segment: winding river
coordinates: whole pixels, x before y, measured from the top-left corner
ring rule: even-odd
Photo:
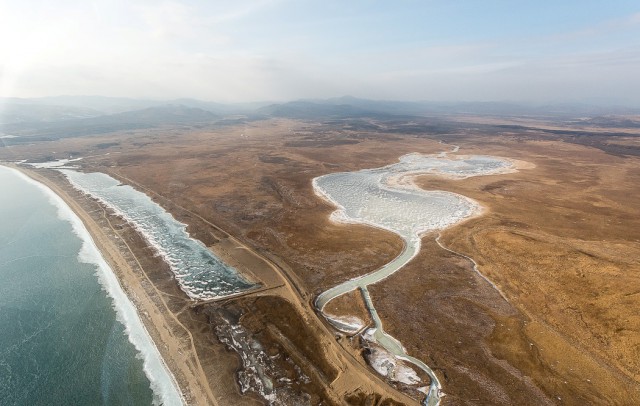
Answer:
[[[315,305],[331,323],[332,319],[322,311],[328,302],[344,294],[359,288],[375,326],[367,331],[366,335],[396,357],[412,364],[429,375],[431,381],[424,404],[430,406],[439,405],[441,396],[441,384],[432,369],[423,362],[409,355],[399,341],[384,331],[382,323],[367,289],[368,285],[376,283],[395,273],[417,255],[421,246],[421,235],[427,232],[445,229],[481,211],[480,205],[467,197],[446,191],[426,191],[415,186],[410,180],[418,174],[431,174],[461,179],[467,177],[511,172],[515,171],[511,161],[490,156],[451,156],[446,152],[431,155],[411,154],[402,156],[397,163],[379,168],[329,174],[312,179],[315,192],[338,208],[331,215],[333,221],[365,224],[397,233],[404,240],[404,247],[401,253],[393,260],[374,272],[352,279],[325,291],[317,297]],[[451,152],[456,153],[459,149],[456,145]]]

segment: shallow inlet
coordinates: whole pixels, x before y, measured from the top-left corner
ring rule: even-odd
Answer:
[[[324,292],[318,296],[315,305],[322,312],[327,303],[339,296],[359,288],[376,327],[367,330],[366,335],[400,359],[410,362],[430,376],[431,382],[424,405],[434,406],[440,404],[441,386],[436,374],[423,362],[409,355],[399,341],[385,332],[366,286],[384,279],[396,272],[412,259],[420,250],[421,234],[431,231],[441,230],[457,223],[479,212],[480,206],[475,201],[458,194],[442,191],[425,191],[414,186],[411,182],[413,175],[430,174],[459,178],[510,172],[514,171],[512,163],[508,160],[485,156],[463,156],[450,158],[447,152],[433,155],[409,154],[401,157],[398,163],[379,168],[329,174],[313,179],[313,185],[315,192],[336,206],[337,210],[330,215],[337,222],[366,224],[396,233],[404,240],[404,248],[398,257],[376,271],[347,281]],[[457,152],[459,147],[454,147],[452,152]]]

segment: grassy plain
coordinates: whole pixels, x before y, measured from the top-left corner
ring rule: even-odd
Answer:
[[[588,137],[548,131],[566,131],[566,125],[527,123],[526,129],[485,118],[464,117],[450,125],[429,126],[428,120],[408,123],[357,119],[332,121],[268,120],[223,127],[166,127],[0,149],[1,159],[41,159],[83,156],[83,169],[106,172],[145,191],[190,227],[192,234],[214,248],[220,236],[201,220],[206,219],[279,268],[292,289],[284,301],[298,303],[293,309],[262,292],[263,298],[241,298],[234,304],[250,313],[245,322],[264,341],[277,341],[302,365],[315,365],[318,385],[341,385],[341,396],[356,388],[334,381],[336,364],[366,368],[356,340],[343,337],[327,350],[339,353],[320,360],[303,344],[317,335],[326,341],[332,333],[311,310],[314,296],[327,288],[380,267],[400,252],[403,242],[393,234],[363,226],[335,224],[328,219],[333,208],[314,194],[310,179],[331,172],[386,166],[409,152],[436,153],[451,147],[440,142],[459,145],[461,154],[486,154],[521,160],[534,164],[516,173],[455,180],[423,175],[415,181],[423,188],[453,191],[477,200],[487,209],[483,215],[444,231],[437,244],[437,234],[425,236],[421,253],[403,270],[369,289],[387,330],[402,341],[410,353],[430,365],[442,379],[445,404],[640,404],[640,279],[640,191],[640,155],[635,130],[626,128],[618,135],[595,133]],[[382,391],[372,371],[365,390],[349,397],[355,404],[376,400],[376,392],[405,403],[398,391]],[[335,312],[363,315],[359,295],[350,295],[335,305]],[[277,330],[288,339],[262,326],[270,320],[279,320]],[[312,319],[312,330],[287,328]],[[206,365],[214,365],[206,351],[197,354]],[[465,256],[475,259],[479,273]],[[324,400],[334,396],[318,390]]]

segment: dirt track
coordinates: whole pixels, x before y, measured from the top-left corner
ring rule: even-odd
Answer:
[[[86,156],[84,163],[88,168],[121,175],[187,209],[193,215],[161,202],[199,238],[215,248],[213,233],[194,214],[228,231],[234,238],[281,269],[302,308],[310,308],[312,297],[329,286],[377,268],[397,255],[402,245],[396,236],[366,227],[333,225],[327,219],[333,208],[315,197],[309,180],[325,173],[383,166],[410,152],[436,153],[442,149],[440,139],[460,145],[463,153],[496,155],[536,163],[535,169],[514,174],[458,181],[429,177],[418,181],[422,187],[449,190],[474,198],[489,209],[484,216],[444,232],[441,239],[444,246],[474,258],[485,276],[497,285],[509,301],[505,301],[485,280],[474,272],[469,261],[439,247],[432,238],[423,239],[424,251],[400,273],[369,290],[388,330],[441,375],[445,394],[443,404],[540,404],[546,402],[585,403],[636,404],[640,396],[638,372],[640,321],[634,311],[638,306],[639,214],[637,210],[640,163],[637,157],[612,155],[601,149],[555,139],[547,133],[511,129],[504,133],[467,129],[440,135],[345,130],[335,124],[275,120],[212,130],[184,130],[179,137],[168,137],[163,129],[116,136],[117,144],[104,150],[92,151],[94,145],[114,137],[69,140],[3,152],[4,157],[49,156],[54,149],[61,155],[74,151]],[[211,339],[211,331],[198,316],[185,311],[178,316],[184,324],[187,313],[201,343]],[[211,343],[206,351],[217,352],[215,357],[200,355],[205,371],[218,359],[232,360],[233,356]],[[363,307],[356,294],[335,305],[339,315]],[[424,317],[428,317],[437,328],[425,330]],[[342,344],[350,354],[359,357],[355,346]],[[322,324],[320,334],[334,335]],[[225,361],[231,371],[238,365]]]

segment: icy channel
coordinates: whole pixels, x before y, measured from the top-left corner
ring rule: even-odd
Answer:
[[[86,173],[65,169],[59,169],[77,189],[97,199],[110,208],[134,226],[169,264],[183,291],[191,298],[203,300],[222,297],[250,289],[257,286],[242,277],[235,269],[224,263],[218,258],[201,242],[190,237],[186,230],[185,224],[181,223],[145,194],[127,185],[123,185],[112,177],[102,173]]]
[[[461,156],[451,157],[444,152],[436,155],[409,154],[401,157],[398,163],[379,168],[329,174],[314,179],[313,184],[315,192],[338,207],[331,215],[333,220],[349,223],[362,223],[389,230],[401,236],[405,243],[403,251],[392,261],[376,271],[345,282],[322,293],[316,300],[316,306],[321,311],[330,300],[356,289],[360,289],[375,325],[366,335],[397,357],[413,364],[427,373],[432,380],[424,404],[431,406],[440,404],[441,386],[436,374],[423,362],[408,355],[399,341],[385,332],[366,287],[390,276],[411,260],[419,252],[421,244],[420,234],[443,229],[475,214],[481,209],[478,203],[464,196],[444,191],[428,191],[417,188],[411,182],[412,177],[419,174],[431,174],[456,178],[503,173],[515,171],[511,161],[490,156]],[[451,152],[457,152],[457,147]]]

